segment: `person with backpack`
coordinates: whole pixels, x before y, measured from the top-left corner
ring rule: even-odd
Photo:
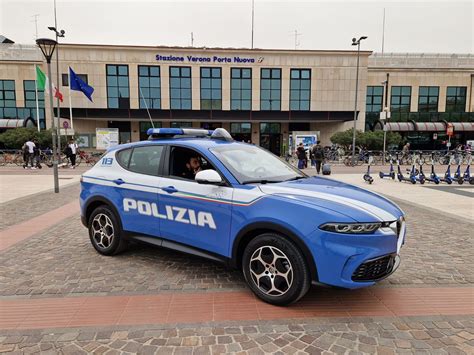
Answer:
[[[33,142],[35,145],[33,155],[33,159],[35,167],[39,169],[42,169],[41,162],[40,164],[41,157],[40,159],[41,149],[39,143],[37,139],[34,139]]]
[[[305,168],[307,158],[303,143],[300,143],[297,148],[296,153],[298,160],[298,169],[302,169]]]
[[[318,175],[320,174],[322,162],[324,161],[325,156],[323,148],[322,149],[321,145],[317,144],[318,145],[313,146],[312,151],[313,158],[315,162],[316,170],[316,171]]]

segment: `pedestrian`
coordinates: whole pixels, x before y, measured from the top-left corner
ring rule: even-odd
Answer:
[[[71,162],[71,167],[69,168],[75,169],[76,161],[76,157],[78,146],[75,142],[74,139],[70,139],[68,146],[66,149],[69,148],[68,151],[69,155],[68,159],[69,158]]]
[[[322,162],[324,161],[325,156],[323,148],[318,144],[313,147],[312,153],[314,161],[315,161],[316,171],[318,175],[320,174]]]
[[[34,166],[41,170],[42,167],[40,161],[40,157],[41,151],[39,143],[37,139],[34,139],[33,142],[35,144],[33,156],[34,164]]]
[[[22,166],[26,169],[29,169],[28,165],[30,162],[31,166],[31,169],[37,169],[34,165],[34,151],[35,145],[30,139],[23,145],[22,150],[23,150],[24,166]]]
[[[298,169],[302,169],[305,167],[306,161],[306,154],[303,143],[300,143],[298,147],[297,148],[296,153],[298,160]]]

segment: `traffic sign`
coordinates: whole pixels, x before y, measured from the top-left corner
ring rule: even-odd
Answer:
[[[438,134],[437,133],[433,133],[433,139],[436,140],[437,140],[438,136]]]
[[[448,123],[447,129],[446,133],[447,131],[447,135],[451,137],[452,135],[453,137],[454,132],[454,128],[452,124],[450,123]]]

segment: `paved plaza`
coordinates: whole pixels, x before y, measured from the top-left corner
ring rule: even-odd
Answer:
[[[59,195],[51,193],[52,178],[51,170],[33,171],[11,168],[0,170],[2,186],[0,210],[1,215],[0,272],[0,352],[11,353],[118,354],[123,353],[198,354],[221,353],[264,354],[322,353],[351,354],[470,354],[474,353],[474,274],[472,270],[474,226],[473,186],[454,186],[414,185],[379,179],[374,171],[375,183],[369,186],[362,181],[362,168],[336,168],[332,177],[356,184],[392,198],[407,213],[408,233],[400,268],[391,276],[373,287],[354,291],[316,286],[297,304],[283,308],[268,305],[256,299],[246,286],[241,273],[206,260],[172,251],[137,244],[121,255],[112,258],[99,255],[90,244],[87,231],[80,222],[78,199],[79,189],[78,179],[84,168],[59,172],[63,182]]]

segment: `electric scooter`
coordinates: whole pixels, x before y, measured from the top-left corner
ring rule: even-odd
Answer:
[[[449,164],[448,167],[445,173],[443,178],[440,178],[441,183],[442,182],[446,182],[449,185],[451,185],[454,180],[452,176],[451,177],[450,166]]]
[[[472,185],[474,185],[474,176],[471,176],[470,173],[470,165],[468,165],[463,175],[461,177],[460,174],[460,169],[459,165],[458,168],[454,176],[455,179],[458,179],[458,183],[461,184],[460,179],[462,178],[463,183],[465,181]]]
[[[458,182],[460,185],[464,183],[464,177],[465,176],[461,175],[461,167],[459,164],[458,166],[455,173],[453,177],[454,180]]]
[[[412,177],[421,184],[424,184],[425,182],[425,177],[424,173],[423,175],[416,169],[415,164],[413,164],[410,173],[410,177]],[[420,163],[420,167],[421,169],[421,165]]]
[[[371,176],[370,175],[370,164],[372,164],[372,161],[373,159],[371,155],[369,158],[369,165],[367,167],[367,171],[364,175],[363,177],[365,182],[369,182],[367,183],[372,184],[374,182],[374,178]]]
[[[440,183],[440,179],[436,174],[434,171],[434,166],[432,163],[431,168],[431,174],[428,176],[425,175],[423,171],[422,165],[420,163],[420,176],[423,176],[424,180],[427,181],[432,182],[436,184],[438,184]]]
[[[388,173],[386,174],[382,172],[379,172],[379,177],[382,178],[388,177],[393,179],[394,180],[396,175],[395,172],[393,165],[393,163],[390,163],[390,169]]]
[[[409,177],[404,176],[402,172],[401,173],[401,168],[398,160],[397,162],[398,168],[397,173],[397,177],[400,182],[405,181],[411,182],[412,184],[416,184],[416,178],[411,173]]]

